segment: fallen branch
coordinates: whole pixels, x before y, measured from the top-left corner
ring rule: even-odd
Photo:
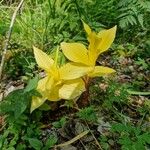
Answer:
[[[11,36],[12,31],[13,29],[13,25],[14,25],[17,14],[21,7],[24,1],[25,0],[21,0],[14,12],[12,17],[10,25],[6,38],[4,48],[2,53],[2,57],[0,67],[0,82],[2,78],[3,66],[4,68],[5,59],[8,47]]]
[[[89,132],[89,130],[85,131],[81,133],[72,139],[64,143],[57,145],[55,145],[55,149],[57,147],[63,147],[71,144],[82,138],[84,136],[88,134]]]

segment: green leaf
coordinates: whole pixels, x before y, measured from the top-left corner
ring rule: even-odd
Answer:
[[[15,150],[15,148],[14,147],[10,147],[6,150]]]
[[[3,135],[0,135],[0,149],[2,149],[4,143],[4,139]]]
[[[39,77],[37,75],[36,77],[30,80],[29,81],[25,89],[24,88],[24,92],[28,92],[33,90],[36,89],[36,88],[38,84]]]
[[[51,108],[48,104],[44,103],[43,105],[39,107],[39,110],[47,111],[51,109]]]
[[[144,145],[145,143],[150,144],[150,133],[145,133],[143,134],[138,136],[139,141],[141,141]]]
[[[24,94],[24,90],[22,89],[18,89],[20,90],[16,90],[12,92],[6,97],[2,103],[0,103],[0,111],[1,109],[0,113],[5,114],[5,113],[10,114],[12,115],[13,113],[16,120],[25,110],[26,109],[29,102],[29,98],[27,94]]]
[[[126,131],[126,126],[125,125],[120,123],[117,123],[112,125],[112,129],[110,129],[114,132],[116,132],[120,133],[124,131]]]
[[[144,15],[143,14],[139,14],[137,17],[140,24],[143,29],[144,27],[144,23],[143,25],[144,19]]]
[[[138,141],[134,143],[132,147],[134,148],[132,149],[139,150],[146,150],[145,147],[141,142],[142,141]]]
[[[16,150],[26,150],[26,145],[24,144],[18,144],[16,148]]]
[[[43,148],[43,143],[39,140],[35,138],[30,138],[28,139],[31,146],[36,150],[41,150],[42,146]]]
[[[65,125],[66,121],[66,119],[67,118],[63,117],[58,121],[56,121],[51,124],[56,128],[61,128]]]
[[[49,150],[49,148],[50,148],[56,144],[58,139],[57,138],[56,136],[52,135],[47,139],[44,149],[45,150]]]
[[[80,110],[77,114],[78,117],[82,119],[90,122],[91,121],[92,122],[96,122],[97,121],[97,117],[93,107],[87,107],[85,108]]]

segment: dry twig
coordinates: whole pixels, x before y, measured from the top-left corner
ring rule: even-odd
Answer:
[[[12,31],[13,29],[13,25],[14,25],[17,14],[21,7],[24,1],[25,0],[21,0],[14,12],[12,17],[10,25],[6,38],[4,48],[2,53],[2,57],[0,67],[0,82],[2,78],[2,74],[5,61],[6,54],[8,47],[11,36]]]

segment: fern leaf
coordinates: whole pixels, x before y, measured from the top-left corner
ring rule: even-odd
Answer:
[[[143,21],[144,23],[144,18],[143,14],[139,14],[141,15],[138,15],[137,20],[138,18],[138,21],[140,24],[142,28],[144,28]]]

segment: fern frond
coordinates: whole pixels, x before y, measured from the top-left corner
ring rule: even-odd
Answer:
[[[129,26],[137,25],[142,27],[143,29],[144,27],[144,16],[146,12],[150,12],[150,2],[145,0],[146,1],[136,0],[120,0],[120,3],[119,1],[118,7],[120,14],[120,15],[116,18],[119,19],[119,24],[121,28],[125,28]]]

